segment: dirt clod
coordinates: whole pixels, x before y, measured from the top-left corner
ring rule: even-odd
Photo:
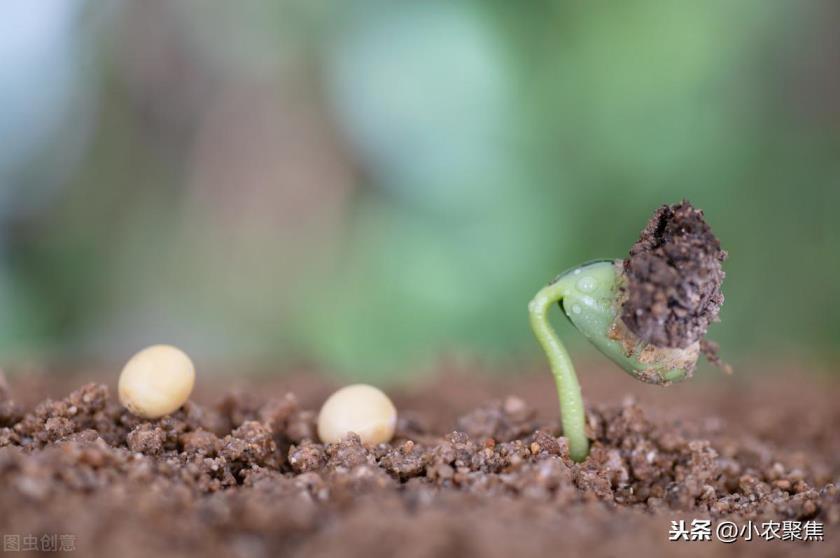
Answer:
[[[721,249],[720,243],[703,217],[703,212],[685,201],[672,205],[664,205],[657,209],[624,261],[624,271],[627,281],[627,298],[622,309],[622,319],[629,329],[641,339],[656,346],[684,348],[703,338],[711,322],[716,320],[724,298],[720,288],[725,274],[721,265],[728,255]]]

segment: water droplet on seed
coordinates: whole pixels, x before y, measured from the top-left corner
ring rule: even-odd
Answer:
[[[597,286],[597,281],[593,277],[589,276],[584,276],[578,280],[576,285],[578,290],[585,293],[589,293],[595,290]]]
[[[580,314],[582,310],[580,306],[576,304],[572,306],[572,312],[575,314]]]

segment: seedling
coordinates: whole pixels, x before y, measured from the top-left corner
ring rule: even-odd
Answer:
[[[585,433],[585,415],[580,386],[567,351],[549,322],[548,310],[557,303],[571,322],[598,349],[636,379],[653,384],[666,385],[691,377],[701,352],[705,352],[711,361],[718,362],[713,344],[702,341],[710,321],[715,321],[723,299],[720,287],[724,275],[720,266],[726,255],[704,220],[703,213],[684,201],[672,206],[662,206],[654,215],[626,260],[604,260],[589,262],[561,274],[539,292],[529,304],[530,324],[548,359],[557,384],[563,431],[568,441],[570,457],[576,461],[583,461],[589,453],[589,441]]]

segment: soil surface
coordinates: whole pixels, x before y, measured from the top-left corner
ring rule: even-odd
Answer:
[[[77,556],[360,556],[442,557],[710,555],[840,556],[840,454],[838,384],[827,378],[769,371],[660,389],[642,385],[612,370],[602,372],[583,366],[592,454],[580,465],[570,461],[559,424],[551,377],[547,374],[480,375],[448,370],[422,384],[390,390],[401,415],[393,443],[365,448],[353,434],[332,446],[317,443],[314,422],[318,406],[336,385],[310,374],[252,380],[242,389],[231,389],[231,380],[205,378],[193,400],[171,416],[152,421],[137,419],[120,406],[108,385],[80,382],[80,377],[17,376],[11,388],[0,387],[0,534],[72,534]],[[671,521],[697,520],[734,521],[740,527],[767,521],[819,521],[824,525],[824,541],[668,542]],[[55,400],[43,398],[69,384],[81,386]]]
[[[685,348],[703,338],[711,322],[716,320],[724,298],[721,292],[721,285],[725,275],[721,265],[727,254],[703,217],[703,212],[695,208],[687,201],[672,205],[664,205],[656,211],[629,252],[629,256],[624,262],[624,270],[627,281],[627,297],[622,310],[622,320],[641,340],[660,347]],[[712,345],[706,344],[703,350],[708,354],[716,354]]]

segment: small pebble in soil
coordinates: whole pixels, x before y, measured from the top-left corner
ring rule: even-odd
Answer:
[[[167,345],[155,345],[138,352],[128,361],[119,378],[118,390],[120,402],[133,414],[143,418],[152,419],[159,418],[174,412],[186,402],[193,389],[195,377],[194,365],[188,356],[178,348]]]
[[[331,395],[324,404],[319,414],[317,423],[318,435],[323,443],[337,443],[348,433],[352,432],[358,435],[362,443],[372,445],[388,442],[393,437],[397,421],[397,411],[390,399],[380,390],[372,386],[359,384],[343,387]]]

